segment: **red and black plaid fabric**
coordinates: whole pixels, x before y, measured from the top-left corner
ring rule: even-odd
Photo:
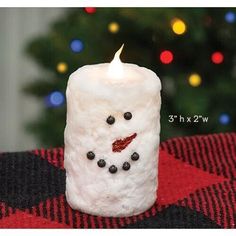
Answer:
[[[65,171],[63,167],[63,148],[55,148],[46,150],[42,149],[29,152],[5,153],[0,153],[0,228],[7,228],[236,228],[236,133],[227,133],[202,136],[196,136],[171,139],[161,143],[159,165],[159,184],[157,202],[147,211],[137,216],[117,218],[94,216],[73,210],[67,204],[65,196]]]

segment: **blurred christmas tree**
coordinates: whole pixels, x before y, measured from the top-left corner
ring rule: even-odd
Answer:
[[[159,75],[163,83],[161,121],[162,129],[161,136],[162,140],[175,136],[230,131],[234,130],[236,122],[236,98],[235,94],[236,84],[236,24],[236,18],[235,9],[172,9],[168,8],[156,9],[131,9],[127,8],[105,9],[86,8],[69,10],[65,16],[53,24],[48,34],[33,40],[27,47],[27,52],[42,68],[42,78],[37,78],[33,83],[26,86],[23,91],[43,101],[44,108],[39,119],[27,125],[28,130],[34,133],[45,146],[55,146],[63,144],[63,137],[66,115],[65,92],[67,81],[70,74],[78,68],[86,64],[102,63],[111,61],[116,50],[125,42],[125,47],[121,56],[122,61],[138,64],[151,69]],[[180,115],[184,117],[198,115],[209,118],[204,123],[200,117],[197,122],[181,122],[176,118],[172,124],[170,115]]]

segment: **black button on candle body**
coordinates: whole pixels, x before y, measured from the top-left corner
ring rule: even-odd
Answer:
[[[109,125],[111,125],[115,123],[115,118],[113,116],[109,116],[106,121]]]
[[[87,154],[87,158],[90,160],[93,160],[95,158],[95,154],[91,151],[90,150]]]
[[[123,164],[123,168],[122,166],[123,170],[125,170],[126,171],[130,169],[130,164],[128,162],[124,162]]]
[[[135,152],[131,155],[131,159],[134,161],[137,161],[139,158],[139,154],[136,152]]]
[[[113,174],[117,172],[117,167],[114,165],[113,165],[109,167],[109,172]]]
[[[126,112],[125,114],[124,112],[124,117],[126,120],[130,120],[132,117],[132,113],[128,112]]]
[[[103,166],[104,168],[106,164],[105,160],[101,159],[97,162],[97,165],[102,168]]]

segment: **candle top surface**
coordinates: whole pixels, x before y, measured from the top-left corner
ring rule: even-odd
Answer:
[[[100,64],[87,65],[78,69],[73,73],[71,75],[72,78],[78,80],[93,80],[94,82],[98,80],[102,83],[110,83],[108,84],[116,83],[120,84],[127,83],[139,82],[149,80],[154,80],[158,83],[159,82],[160,84],[160,81],[156,74],[152,71],[151,70],[144,67],[141,67],[135,64],[127,63],[122,63],[122,67],[123,71],[122,76],[118,77],[116,75],[117,72],[115,70],[112,74],[110,67],[111,63],[102,63]]]
[[[123,94],[128,93],[131,91],[136,91],[136,93],[140,93],[144,94],[146,93],[151,94],[155,94],[161,90],[161,83],[159,77],[151,70],[144,67],[141,67],[135,64],[126,63],[122,63],[123,72],[122,77],[112,76],[109,70],[110,63],[100,63],[102,64],[87,65],[82,67],[78,69],[73,73],[71,75],[68,82],[68,86],[71,90],[78,91],[83,91],[89,93],[100,94],[103,96],[111,96],[108,94],[112,94],[122,92]]]

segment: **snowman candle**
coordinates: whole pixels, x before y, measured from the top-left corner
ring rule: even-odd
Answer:
[[[156,200],[158,168],[158,156],[160,125],[160,113],[161,99],[160,95],[161,85],[160,81],[156,74],[149,69],[132,64],[122,63],[119,58],[122,48],[116,53],[113,62],[93,65],[87,65],[80,68],[71,75],[68,82],[66,94],[67,98],[67,122],[64,135],[65,139],[65,159],[64,163],[66,171],[66,197],[69,204],[72,208],[94,215],[107,216],[129,216],[138,214],[150,208]]]

